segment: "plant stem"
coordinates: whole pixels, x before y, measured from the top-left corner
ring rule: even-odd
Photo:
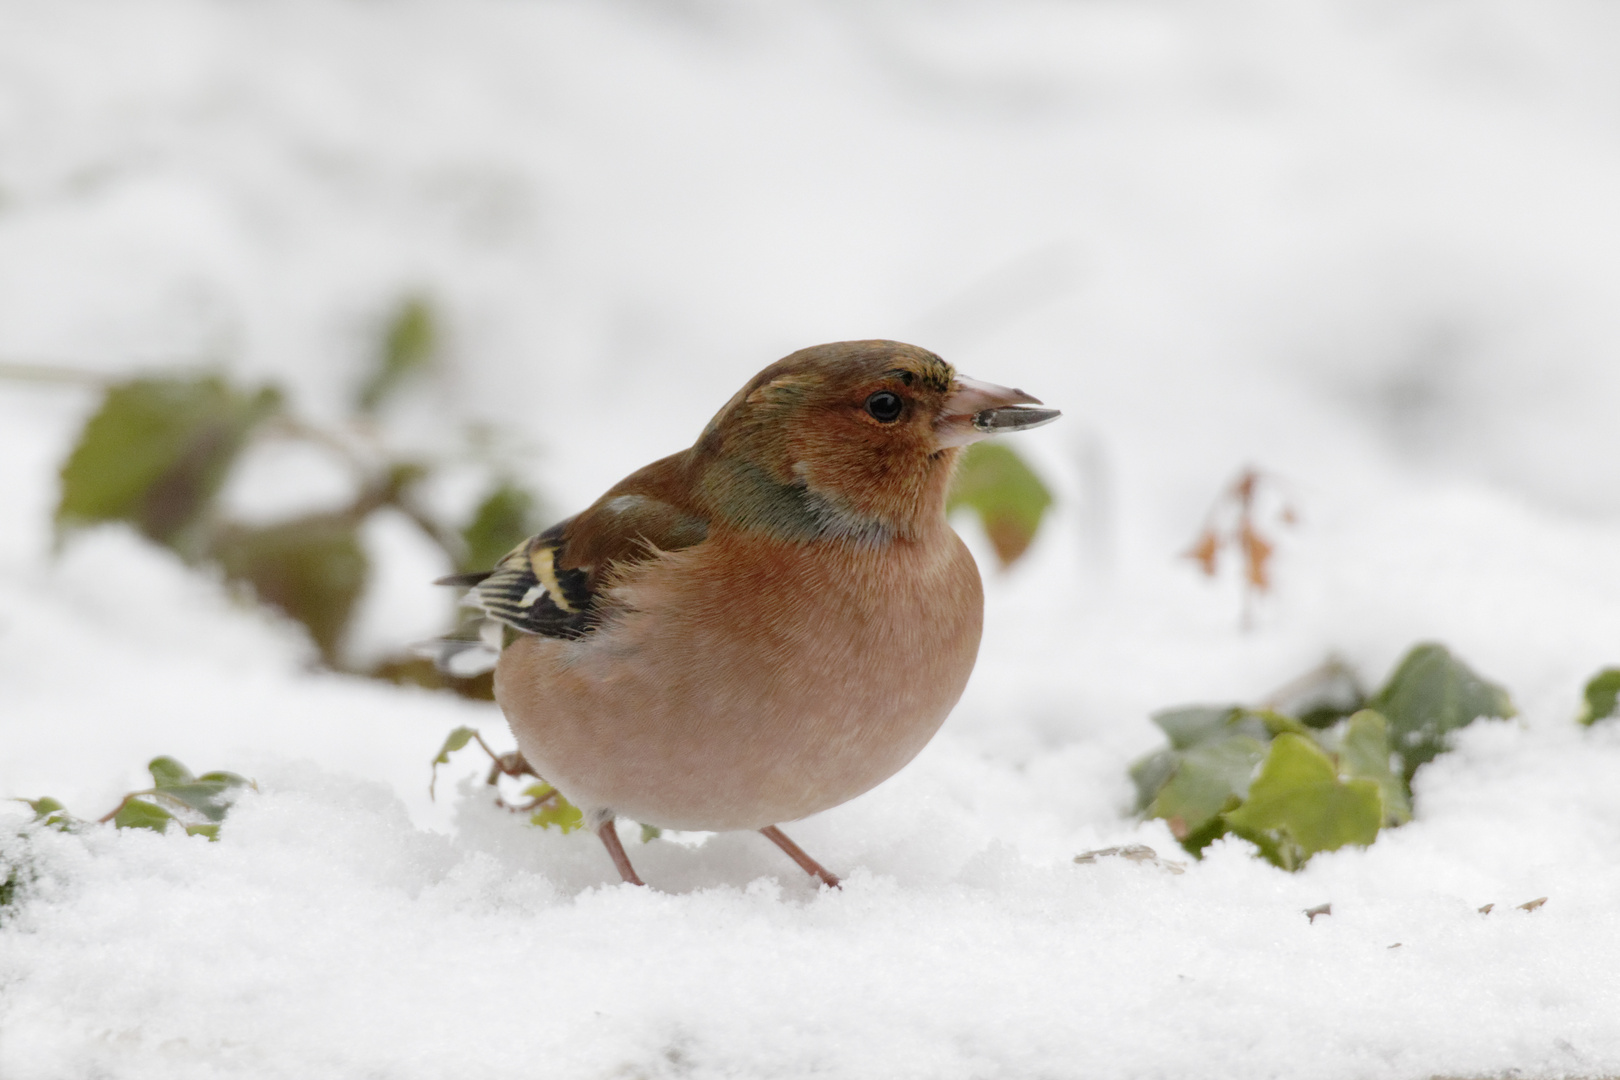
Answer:
[[[113,381],[112,375],[59,365],[11,361],[0,361],[0,379],[13,381],[89,387],[102,387]]]

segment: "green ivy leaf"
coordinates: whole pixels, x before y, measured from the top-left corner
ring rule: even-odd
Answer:
[[[448,735],[438,754],[433,760],[434,765],[449,763],[450,755],[464,748],[477,734],[476,729],[463,726],[455,729]]]
[[[585,823],[585,814],[554,787],[542,780],[537,784],[531,784],[522,791],[531,798],[549,798],[549,804],[532,814],[527,822],[545,829],[555,826],[565,832],[573,832]]]
[[[248,784],[245,779],[230,773],[211,773],[188,782],[178,783],[159,783],[153,793],[164,798],[171,799],[202,814],[212,822],[222,821],[235,799],[237,792]]]
[[[1149,811],[1158,794],[1178,771],[1187,750],[1235,737],[1243,737],[1258,743],[1268,742],[1272,735],[1260,713],[1233,704],[1191,704],[1153,713],[1152,720],[1170,740],[1170,750],[1157,750],[1131,766],[1131,779],[1136,785],[1138,811]],[[1202,789],[1209,778],[1209,761],[1195,761],[1190,777],[1184,777],[1183,784]],[[1173,827],[1196,826],[1178,813],[1157,814],[1173,821]],[[1206,814],[1199,810],[1194,811],[1202,820],[1221,809],[1218,805]],[[1172,793],[1171,800],[1178,805],[1187,797],[1183,793]],[[1203,800],[1191,800],[1201,806]]]
[[[466,571],[484,570],[492,567],[519,543],[538,531],[538,505],[534,495],[504,480],[486,496],[461,534],[465,545],[465,557],[459,569]]]
[[[985,441],[970,445],[961,456],[956,476],[947,501],[947,514],[965,506],[979,517],[1002,566],[1008,567],[1023,555],[1031,543],[1052,500],[1051,492],[1024,460],[1005,444]]]
[[[329,665],[338,667],[343,635],[368,574],[368,560],[360,544],[355,523],[347,514],[309,516],[262,528],[236,527],[221,531],[213,550],[228,578],[250,584],[260,600],[275,606],[304,625]]]
[[[217,376],[140,378],[109,387],[99,409],[86,424],[60,473],[61,491],[55,517],[58,534],[102,521],[128,521],[150,538],[193,560],[202,553],[202,526],[228,470],[253,427],[280,408],[280,394],[270,387],[251,393],[239,391]]]
[[[50,827],[65,831],[73,825],[73,819],[60,802],[50,797],[43,797],[33,800],[22,800],[34,811],[34,820]]]
[[[1386,718],[1372,710],[1361,710],[1351,716],[1346,723],[1339,748],[1340,769],[1345,777],[1373,780],[1379,787],[1384,825],[1399,825],[1410,821],[1412,816],[1409,793],[1405,782],[1392,766],[1392,754]]]
[[[0,876],[0,915],[4,915],[4,909],[16,902],[19,893],[33,880],[32,867],[26,862],[18,861],[0,860],[0,871],[4,871]],[[5,921],[0,918],[0,926]]]
[[[1317,852],[1337,849],[1347,844],[1367,845],[1374,841],[1385,814],[1377,781],[1364,778],[1341,781],[1331,759],[1311,738],[1293,733],[1278,734],[1242,805],[1224,815],[1230,830],[1256,843],[1268,859],[1286,870],[1296,870]]]
[[[7,913],[6,909],[20,900],[39,876],[30,841],[22,835],[7,838],[21,841],[17,843],[0,844],[0,928],[5,925]],[[39,800],[43,802],[54,802],[54,800]]]
[[[435,798],[437,767],[441,764],[448,764],[452,753],[458,752],[477,736],[477,732],[474,728],[462,726],[456,728],[448,735],[439,752],[432,762],[429,789],[430,800]]]
[[[388,324],[374,370],[361,388],[357,398],[357,408],[364,413],[372,413],[413,375],[428,367],[436,351],[438,334],[432,309],[424,297],[415,296],[404,299]]]
[[[35,800],[22,800],[34,811],[36,820],[48,818],[53,813],[65,811],[63,804],[51,797],[42,797]]]
[[[172,757],[160,756],[151,760],[148,766],[149,771],[153,777],[155,787],[160,788],[193,783],[196,779],[187,767]]]
[[[583,812],[567,800],[559,793],[551,803],[531,816],[530,823],[545,828],[555,827],[566,834],[583,826]]]
[[[140,827],[163,831],[170,821],[179,820],[173,810],[151,800],[168,801],[175,807],[197,812],[207,819],[208,824],[184,824],[187,833],[206,835],[216,840],[218,824],[223,820],[241,789],[252,786],[250,781],[233,772],[215,771],[196,776],[174,757],[158,756],[147,765],[154,781],[153,789],[136,792],[127,797],[111,820],[119,828]]]
[[[1620,708],[1620,668],[1606,668],[1594,675],[1585,686],[1583,706],[1578,722],[1587,726],[1615,715]]]
[[[1248,735],[1234,733],[1224,737],[1212,739],[1177,753],[1174,771],[1147,807],[1147,816],[1166,819],[1176,837],[1194,855],[1225,830],[1220,827],[1219,814],[1237,805],[1247,795],[1256,765],[1265,757],[1265,743]]]
[[[1136,761],[1128,770],[1137,792],[1136,810],[1145,813],[1159,792],[1174,774],[1181,756],[1173,749],[1162,749],[1153,752]]]
[[[1304,727],[1319,730],[1328,729],[1365,707],[1366,694],[1355,671],[1340,657],[1330,654],[1322,663],[1272,693],[1268,699],[1271,707],[1291,717],[1296,717]]]
[[[1149,718],[1168,736],[1172,749],[1187,749],[1204,742],[1229,734],[1231,725],[1238,721],[1243,711],[1240,706],[1229,705],[1225,706],[1188,706],[1159,711]],[[1240,733],[1264,739],[1265,733],[1261,728],[1250,726]]]
[[[1311,729],[1300,720],[1272,709],[1245,709],[1245,718],[1252,718],[1263,725],[1268,735],[1272,737],[1286,732],[1301,735],[1311,735]]]
[[[161,807],[138,798],[128,798],[111,821],[118,828],[145,828],[162,833],[175,818],[172,814]]]
[[[1409,783],[1416,770],[1447,748],[1449,733],[1483,716],[1507,718],[1517,714],[1506,690],[1482,678],[1440,644],[1428,643],[1416,646],[1405,656],[1382,689],[1367,704],[1387,718],[1393,747],[1403,760],[1404,779]]]

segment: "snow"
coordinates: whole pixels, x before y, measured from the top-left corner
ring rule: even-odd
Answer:
[[[138,830],[26,831],[0,848],[37,874],[0,929],[0,1077],[434,1077],[520,1069],[573,1077],[1596,1076],[1618,1072],[1620,727],[1574,725],[1583,680],[1620,657],[1620,334],[1612,299],[1620,285],[1620,15],[1586,0],[1001,3],[464,3],[243,5],[180,0],[45,5],[0,1],[0,360],[116,373],[218,364],[245,381],[277,379],[312,418],[335,417],[363,376],[379,324],[405,294],[423,292],[444,315],[450,363],[388,426],[395,444],[437,453],[486,424],[560,517],[642,462],[685,445],[744,378],[794,347],[865,335],[917,340],[976,376],[1028,388],[1066,416],[1016,442],[1059,492],[1056,517],[1014,571],[987,569],[986,643],[966,696],[933,745],[869,795],[785,830],[847,881],[821,892],[759,836],[731,834],[629,845],[649,890],[621,886],[594,838],[533,829],[490,804],[473,749],[458,755],[428,799],[428,761],[455,725],[512,745],[494,707],[317,671],[301,633],[122,529],[96,529],[52,551],[55,472],[93,398],[78,386],[0,382],[0,796],[54,796],[83,817],[110,810],[157,753],[255,778],[215,842]],[[1159,823],[1134,819],[1126,766],[1161,740],[1148,712],[1192,701],[1253,701],[1336,652],[1374,683],[1418,640],[1440,640],[1515,696],[1519,719],[1477,723],[1416,779],[1414,822],[1285,875],[1233,840],[1192,861]],[[1266,468],[1301,513],[1278,537],[1277,586],[1242,633],[1235,581],[1206,582],[1181,558],[1216,491],[1247,463]],[[445,602],[424,583],[442,569],[400,521],[381,518],[365,534],[383,566],[349,650],[369,658],[418,636]],[[273,446],[257,452],[226,498],[253,521],[342,501],[332,463]],[[1140,843],[1183,866],[1073,856]],[[29,815],[1,803],[6,837]]]

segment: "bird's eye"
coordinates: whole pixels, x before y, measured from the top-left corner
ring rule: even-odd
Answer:
[[[879,391],[868,398],[865,404],[866,411],[879,422],[887,424],[898,420],[903,410],[903,401],[898,394],[888,391]]]

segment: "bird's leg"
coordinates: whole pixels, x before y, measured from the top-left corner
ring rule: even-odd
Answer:
[[[825,868],[809,855],[777,827],[773,825],[758,830],[779,847],[801,868],[806,872],[832,888],[841,888],[840,879]]]
[[[609,815],[596,829],[598,835],[606,847],[615,866],[626,883],[641,886],[646,885],[636,874],[620,841],[613,818]]]

